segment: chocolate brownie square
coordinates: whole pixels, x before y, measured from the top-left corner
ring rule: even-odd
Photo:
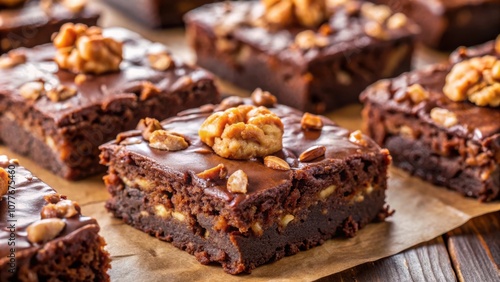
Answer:
[[[354,236],[359,229],[376,219],[382,219],[391,214],[385,206],[385,194],[390,157],[387,150],[382,149],[359,131],[351,132],[338,126],[326,118],[275,104],[275,98],[268,93],[257,90],[251,100],[234,97],[227,98],[219,105],[207,105],[200,108],[186,111],[161,123],[151,119],[142,120],[139,130],[131,131],[118,135],[117,140],[101,146],[101,161],[109,167],[105,182],[111,196],[106,205],[109,211],[130,225],[194,255],[201,264],[219,262],[227,273],[234,274],[249,272],[256,267],[316,246],[335,236]]]
[[[419,35],[419,40],[431,47],[443,50],[452,50],[462,45],[469,46],[480,44],[493,39],[500,33],[500,1],[496,0],[478,0],[474,1],[464,0],[438,0],[434,1],[414,0],[376,0],[375,2],[388,5],[396,11],[401,11],[414,21],[421,27],[422,31]]]
[[[100,227],[95,219],[81,215],[78,204],[59,194],[23,167],[15,160],[8,160],[6,156],[0,156],[0,241],[0,281],[109,281],[107,271],[110,267],[110,260],[108,252],[104,249],[105,241],[99,234]]]
[[[196,67],[190,66],[172,57],[165,46],[145,40],[135,33],[120,28],[102,29],[69,24],[64,26],[52,44],[43,45],[30,49],[14,50],[0,59],[0,136],[0,140],[15,152],[28,156],[46,168],[67,179],[78,179],[106,170],[99,163],[99,153],[98,146],[112,139],[120,132],[134,128],[140,119],[146,117],[167,118],[185,109],[218,101],[219,95],[214,85],[212,75]]]
[[[70,22],[91,25],[96,25],[99,18],[99,12],[92,8],[82,4],[75,5],[71,5],[71,1],[28,1],[19,0],[15,1],[0,1],[0,54],[19,47],[32,47],[50,42],[52,34],[58,31],[63,24]],[[4,6],[10,3],[16,4],[13,6]],[[81,3],[83,1],[74,1]]]
[[[462,49],[452,56],[451,63],[432,66],[426,69],[404,74],[394,79],[377,82],[363,93],[361,98],[365,106],[363,112],[364,131],[377,142],[390,150],[395,165],[430,182],[450,188],[470,197],[476,197],[483,201],[490,201],[500,198],[500,126],[498,122],[500,118],[500,40],[470,50]]]
[[[410,69],[413,46],[413,39],[417,28],[403,14],[395,14],[386,6],[378,6],[367,2],[353,1],[326,7],[324,1],[314,1],[309,6],[301,7],[292,5],[290,1],[270,1],[276,4],[270,4],[266,1],[234,2],[217,3],[203,6],[186,14],[185,18],[189,43],[197,54],[197,63],[224,79],[249,90],[259,87],[275,94],[282,103],[304,111],[320,113],[358,101],[359,94],[370,84],[381,78],[392,77]]]

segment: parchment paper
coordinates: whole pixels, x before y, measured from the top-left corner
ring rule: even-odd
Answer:
[[[113,259],[110,274],[113,281],[309,281],[321,278],[363,263],[372,261],[395,254],[420,243],[430,240],[463,224],[473,217],[500,210],[500,202],[484,204],[474,199],[468,199],[446,189],[433,186],[394,168],[390,174],[387,202],[396,212],[394,216],[381,223],[370,224],[359,232],[355,238],[330,240],[323,245],[267,265],[259,267],[249,275],[232,276],[224,273],[220,266],[203,266],[192,256],[129,226],[114,218],[105,210],[104,203],[108,195],[100,176],[77,182],[69,182],[54,176],[31,161],[13,153],[0,145],[0,154],[6,154],[13,158],[18,158],[24,166],[61,193],[80,203],[84,214],[97,218],[101,227],[101,232],[108,244],[107,248]],[[136,31],[153,40],[167,43],[172,49],[173,53],[191,61],[194,55],[185,46],[182,29],[177,29],[166,31],[149,31],[134,24],[120,15],[104,7],[103,26],[124,26]],[[360,105],[354,105],[329,114],[333,120],[350,129],[359,129],[359,119]],[[444,56],[420,50],[417,60],[418,65],[441,60]],[[224,92],[229,93],[241,92],[222,84]],[[99,2],[93,4],[103,7]]]

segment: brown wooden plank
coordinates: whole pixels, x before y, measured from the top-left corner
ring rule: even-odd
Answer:
[[[456,281],[456,277],[451,264],[447,250],[442,237],[438,237],[432,241],[422,244],[396,255],[349,269],[337,274],[318,280],[318,282],[351,281]]]
[[[500,281],[500,211],[473,219],[463,226],[452,231],[447,234],[447,243],[451,258],[458,277],[462,281]]]

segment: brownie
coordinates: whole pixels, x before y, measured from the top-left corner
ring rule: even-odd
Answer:
[[[151,28],[156,28],[178,26],[182,25],[183,21],[182,20],[183,15],[190,10],[205,4],[216,2],[218,0],[191,0],[187,1],[183,0],[148,0],[134,1],[112,0],[105,0],[105,2],[125,13],[129,17]]]
[[[10,8],[0,7],[0,53],[5,53],[12,49],[22,47],[32,47],[50,42],[52,34],[58,31],[62,25],[68,22],[79,23],[90,25],[96,25],[99,18],[99,12],[89,7],[85,7],[80,11],[73,11],[58,3],[55,3],[45,9],[41,5],[39,1],[29,1],[25,4]]]
[[[388,0],[375,0],[374,2],[386,4],[396,10],[404,13],[413,20],[421,27],[422,31],[419,36],[419,40],[430,47],[445,50],[452,50],[460,46],[470,46],[482,43],[495,38],[500,32],[500,0],[438,0],[434,1],[416,0],[402,0],[398,1]]]
[[[282,103],[304,111],[320,113],[352,103],[358,102],[359,93],[372,83],[381,78],[394,76],[410,69],[415,27],[401,14],[393,18],[388,7],[383,6],[385,18],[378,16],[377,21],[370,19],[370,12],[380,8],[372,4],[355,1],[336,7],[331,14],[312,28],[297,24],[276,27],[264,20],[267,12],[259,1],[249,2],[230,2],[207,5],[189,12],[185,17],[188,40],[197,55],[197,63],[224,79],[249,90],[259,87],[275,94]]]
[[[54,61],[56,50],[52,44],[43,45],[30,49],[15,50],[9,55],[14,59],[21,55],[26,62],[0,70],[0,140],[15,152],[28,156],[44,167],[62,177],[74,180],[105,171],[105,167],[99,165],[99,153],[98,146],[112,139],[120,132],[134,128],[140,119],[147,116],[162,119],[172,116],[182,110],[218,101],[219,95],[214,85],[212,75],[196,67],[190,66],[170,56],[165,46],[145,40],[137,34],[121,28],[104,29],[104,35],[123,43],[123,58],[118,71],[96,74],[76,74],[71,71],[60,68]],[[73,89],[73,96],[61,101],[54,101],[45,95],[35,100],[22,95],[24,85],[40,81],[45,83],[45,89]],[[168,69],[164,70],[154,68],[148,60],[153,53],[168,56],[157,62],[167,62]],[[94,49],[100,52],[105,49],[100,47]]]
[[[108,252],[104,249],[105,241],[98,233],[100,229],[95,219],[81,215],[78,204],[59,194],[53,189],[39,179],[15,160],[8,160],[6,156],[0,156],[0,182],[1,186],[9,190],[0,189],[3,193],[0,202],[0,241],[0,281],[109,281],[107,271],[110,267],[110,260]]]
[[[221,157],[216,150],[201,141],[200,126],[214,116],[247,107],[255,102],[233,97],[217,106],[209,105],[186,111],[161,123],[153,134],[163,129],[170,134],[184,138],[187,144],[177,151],[160,150],[151,136],[149,145],[145,138],[145,131],[130,131],[119,135],[117,140],[101,146],[101,161],[109,167],[105,182],[111,196],[106,205],[108,210],[128,224],[192,254],[201,264],[220,263],[228,274],[249,272],[256,267],[322,244],[334,236],[354,236],[358,230],[375,219],[382,219],[390,214],[384,204],[387,185],[387,173],[390,157],[388,153],[358,131],[352,133],[323,117],[306,114],[283,105],[274,105],[268,110],[281,119],[284,126],[281,149],[269,156],[240,159]],[[250,147],[258,143],[250,129],[246,133]],[[246,152],[248,147],[231,143],[235,152]],[[273,144],[281,143],[281,139],[274,138]],[[266,124],[258,116],[254,119]]]
[[[427,181],[450,188],[467,196],[476,197],[483,201],[490,201],[500,198],[500,169],[499,165],[500,139],[500,111],[497,104],[498,89],[500,88],[500,64],[497,60],[500,56],[500,40],[495,51],[494,42],[468,50],[463,49],[452,56],[451,63],[442,64],[404,74],[396,78],[378,82],[366,90],[361,97],[364,104],[363,115],[364,131],[378,143],[390,150],[395,165]],[[448,93],[462,93],[463,89],[469,89],[469,96],[458,99]],[[486,71],[474,68],[483,68],[486,64],[494,65],[495,61],[497,65],[490,70],[486,67]],[[496,70],[496,79],[489,79],[488,70],[495,77]],[[468,80],[477,76],[477,82]],[[480,86],[474,86],[478,81]]]

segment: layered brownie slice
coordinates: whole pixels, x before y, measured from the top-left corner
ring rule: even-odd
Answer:
[[[402,14],[395,14],[386,6],[356,1],[296,1],[285,0],[281,1],[259,1],[218,3],[204,6],[188,13],[185,17],[188,39],[197,54],[197,62],[222,78],[249,90],[260,87],[275,94],[281,102],[298,109],[313,112],[320,113],[358,101],[359,93],[372,83],[381,78],[392,77],[410,68],[414,34],[417,28]]]
[[[349,132],[323,117],[301,112],[285,106],[275,104],[276,99],[267,92],[256,90],[251,100],[232,97],[217,105],[207,105],[197,109],[186,111],[161,123],[151,119],[142,120],[138,130],[121,133],[115,141],[102,145],[101,161],[110,167],[104,181],[111,196],[106,205],[109,211],[129,224],[194,255],[203,264],[214,262],[220,263],[226,272],[233,274],[250,271],[258,266],[318,245],[335,236],[354,236],[357,230],[376,219],[382,219],[391,213],[384,207],[387,173],[390,157],[388,153],[358,131]]]
[[[433,1],[421,0],[374,0],[374,2],[388,5],[396,11],[401,11],[414,21],[421,27],[422,31],[419,35],[419,39],[429,46],[435,48],[446,50],[452,50],[463,45],[470,46],[482,43],[495,38],[500,32],[500,0],[437,0]]]
[[[397,78],[378,82],[366,90],[361,96],[364,103],[363,118],[365,132],[381,145],[389,149],[396,165],[426,180],[455,190],[465,195],[478,198],[484,202],[500,198],[500,109],[500,40],[496,44],[492,42],[469,51],[462,49],[461,54],[452,56],[454,63],[434,66],[425,69],[404,74]]]
[[[98,146],[112,139],[120,132],[134,128],[140,119],[146,117],[167,118],[182,110],[217,101],[219,97],[211,75],[201,69],[187,65],[171,56],[165,46],[142,39],[139,35],[120,28],[107,29],[103,31],[99,28],[80,25],[66,24],[54,40],[54,45],[44,45],[30,49],[14,50],[0,58],[0,140],[14,151],[28,156],[53,172],[67,179],[79,179],[97,172],[104,171],[105,167],[99,165]]]
[[[59,194],[32,174],[15,160],[8,160],[6,156],[0,156],[0,241],[0,281],[109,281],[107,271],[110,267],[110,260],[108,252],[104,249],[105,241],[98,233],[100,229],[95,219],[81,215],[78,204]]]
[[[87,6],[85,0],[66,0],[62,1],[52,0],[33,1],[19,0],[0,0],[0,53],[4,53],[12,49],[23,47],[32,47],[50,42],[52,34],[58,31],[63,24],[70,22],[91,25],[96,25],[99,17],[99,12]]]

